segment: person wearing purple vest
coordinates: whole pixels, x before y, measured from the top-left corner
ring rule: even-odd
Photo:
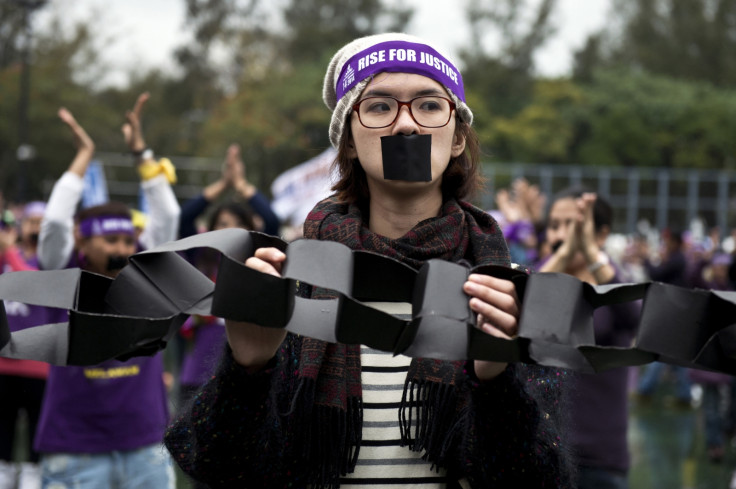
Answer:
[[[624,489],[628,487],[629,454],[627,442],[628,418],[628,369],[621,367],[595,374],[575,373],[570,374],[569,426],[568,435],[578,468],[577,488],[582,489]],[[620,283],[618,271],[604,251],[604,244],[612,226],[612,207],[601,197],[578,188],[570,188],[561,191],[551,199],[546,228],[546,238],[553,253],[537,266],[539,272],[566,273],[593,285]],[[611,346],[628,347],[633,339],[638,321],[638,305],[630,303],[597,308],[594,314],[594,330],[597,344]]]
[[[174,487],[174,475],[169,456],[161,443],[169,415],[167,397],[164,385],[162,357],[160,353],[150,357],[136,357],[126,361],[110,360],[91,367],[51,366],[39,424],[35,439],[35,447],[41,454],[43,488],[66,487],[81,489],[153,489]],[[77,153],[67,172],[54,185],[42,223],[39,246],[39,264],[43,270],[76,266],[114,279],[138,246],[129,208],[122,203],[112,202],[84,209],[75,216],[75,210],[81,198],[84,174],[94,152],[94,143],[68,110],[61,109],[58,116],[72,129],[77,145]],[[139,239],[149,247],[175,238],[179,207],[170,185],[169,172],[152,161],[139,157],[142,187],[150,206],[150,222]],[[139,124],[140,113],[148,95],[143,93],[127,116],[123,132],[133,155],[142,156],[145,146]]]

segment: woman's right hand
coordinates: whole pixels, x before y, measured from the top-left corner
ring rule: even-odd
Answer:
[[[251,323],[225,320],[228,341],[232,350],[235,361],[252,373],[256,372],[265,366],[275,355],[279,347],[286,337],[286,329],[266,327]],[[280,277],[283,264],[286,258],[285,254],[276,248],[258,248],[254,255],[246,260],[245,265],[250,268],[265,273]]]

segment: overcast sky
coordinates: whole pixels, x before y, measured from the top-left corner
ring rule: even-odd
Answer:
[[[156,66],[166,69],[175,68],[171,58],[172,49],[187,38],[182,29],[184,14],[184,0],[50,0],[50,7],[37,14],[34,23],[35,29],[42,29],[50,17],[52,10],[64,12],[62,17],[70,21],[90,18],[92,11],[101,23],[99,32],[105,33],[112,40],[103,49],[104,59],[118,68],[109,74],[110,83],[124,83],[126,79],[125,73],[131,70]],[[538,54],[536,61],[539,73],[546,76],[559,76],[568,74],[571,67],[571,52],[582,46],[588,34],[599,29],[606,21],[610,0],[559,0],[554,22],[559,26],[557,33]],[[411,33],[431,40],[451,55],[468,39],[463,9],[456,7],[466,0],[402,0],[403,4],[413,5],[416,13],[407,31]]]

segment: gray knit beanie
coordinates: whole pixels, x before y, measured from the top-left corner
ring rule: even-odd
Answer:
[[[443,85],[456,106],[456,111],[462,121],[472,125],[473,115],[466,103],[461,75],[453,62],[426,41],[417,37],[402,33],[386,33],[356,39],[343,47],[335,54],[329,63],[323,86],[323,100],[332,113],[329,131],[330,140],[334,148],[338,147],[353,104],[357,102],[364,89],[374,75],[381,72],[399,72],[420,74],[436,80]]]

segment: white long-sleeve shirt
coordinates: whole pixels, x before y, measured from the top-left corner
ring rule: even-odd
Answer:
[[[69,263],[74,247],[74,216],[83,191],[83,179],[74,173],[66,171],[55,184],[50,195],[41,225],[38,249],[39,268],[48,270],[65,268]],[[149,204],[149,221],[139,239],[141,246],[148,249],[177,238],[180,208],[170,184],[163,174],[141,183],[145,197]]]

